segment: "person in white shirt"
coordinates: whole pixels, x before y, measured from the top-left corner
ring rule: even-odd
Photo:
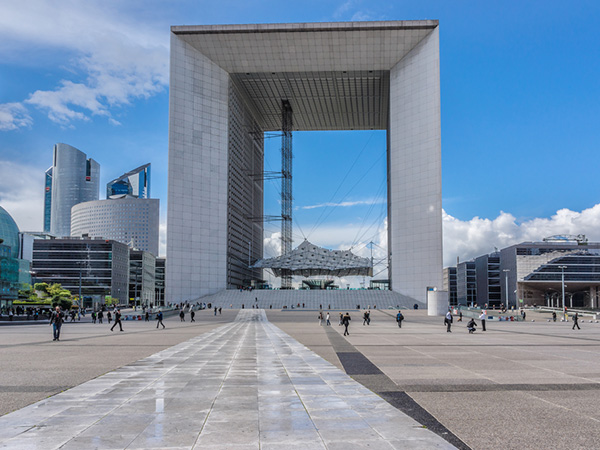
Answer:
[[[482,325],[482,331],[486,331],[486,313],[483,309],[479,317],[480,320]]]
[[[447,332],[451,332],[451,325],[453,321],[453,317],[450,311],[449,310],[446,314],[444,321],[447,326]]]

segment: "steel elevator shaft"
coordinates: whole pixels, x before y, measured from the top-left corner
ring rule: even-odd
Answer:
[[[292,115],[292,109],[288,100],[282,100],[282,145],[281,149],[282,165],[281,210],[282,217],[281,240],[282,244],[281,251],[282,256],[288,253],[292,250],[292,156],[292,130],[293,126]],[[292,288],[292,277],[288,270],[282,271],[281,288]]]

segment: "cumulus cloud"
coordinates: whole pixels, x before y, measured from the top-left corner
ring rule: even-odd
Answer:
[[[494,219],[475,217],[469,220],[460,220],[443,211],[443,220],[444,266],[455,265],[457,256],[462,261],[493,252],[495,247],[499,249],[526,241],[540,241],[544,238],[554,235],[586,235],[590,241],[600,241],[600,204],[579,212],[564,208],[547,218],[536,218],[520,222],[510,213],[502,212]],[[351,249],[355,254],[365,257],[371,257],[369,242],[373,242],[373,258],[375,262],[374,274],[380,279],[387,278],[387,220],[383,220],[374,235],[355,242],[360,227],[350,224],[346,226],[333,225],[323,226],[315,230],[308,239],[314,244],[333,249]],[[280,233],[274,233],[265,238],[265,247],[269,246],[270,250],[265,252],[265,257],[280,255]],[[352,287],[359,287],[362,277],[350,277],[344,280],[344,284],[350,283]],[[295,239],[294,246],[300,244],[299,239]],[[273,282],[278,286],[278,281]]]
[[[11,42],[12,46],[0,44],[0,55],[8,55],[14,48],[32,46],[45,49],[66,51],[74,55],[68,65],[70,79],[63,79],[54,88],[34,91],[25,101],[47,113],[51,120],[62,125],[67,125],[78,120],[89,120],[91,116],[103,116],[110,118],[112,109],[129,104],[135,99],[149,97],[165,89],[168,82],[168,32],[157,33],[153,25],[145,26],[118,8],[127,6],[118,2],[105,2],[95,1],[81,2],[72,0],[63,1],[58,8],[53,2],[41,0],[25,0],[21,2],[10,2],[3,6],[3,12],[0,16],[0,41]]]
[[[19,128],[32,126],[33,121],[26,108],[21,103],[5,103],[0,105],[0,131],[4,131],[15,130]]]
[[[43,229],[44,168],[28,166],[19,164],[9,161],[0,161],[0,204],[13,218],[21,231],[33,231]]]
[[[579,212],[573,211],[565,208],[558,211],[549,218],[535,218],[518,223],[515,217],[511,214],[502,212],[494,219],[490,219],[475,217],[468,221],[461,221],[444,212],[443,217],[444,243],[444,265],[454,265],[457,255],[462,261],[494,251],[494,246],[499,249],[525,241],[541,241],[544,237],[567,234],[575,235],[584,234],[591,240],[600,241],[600,204]]]

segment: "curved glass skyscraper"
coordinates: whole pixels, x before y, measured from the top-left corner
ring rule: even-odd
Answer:
[[[99,199],[99,185],[100,165],[81,151],[67,144],[59,143],[54,146],[52,174],[51,223],[50,232],[57,236],[70,236],[71,216],[71,208],[75,205],[80,203]]]

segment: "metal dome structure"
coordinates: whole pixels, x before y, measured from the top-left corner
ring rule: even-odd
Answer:
[[[19,229],[16,223],[9,213],[5,209],[0,206],[0,237],[3,241],[2,244],[7,246],[11,248],[11,255],[13,258],[17,258],[19,253]]]
[[[360,257],[354,254],[349,250],[330,250],[314,245],[305,239],[299,246],[290,252],[281,256],[257,261],[253,267],[271,269],[277,277],[281,276],[282,270],[286,270],[292,275],[297,275],[306,277],[323,275],[328,276],[340,277],[345,276],[372,276],[373,270],[371,260],[367,258]]]

